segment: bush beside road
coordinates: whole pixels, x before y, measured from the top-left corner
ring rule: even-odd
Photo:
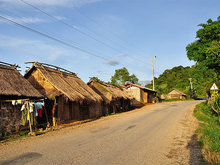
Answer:
[[[203,152],[204,161],[206,161],[208,163],[220,163],[220,117],[216,114],[214,112],[211,107],[211,104],[206,103],[208,102],[204,102],[197,105],[194,111],[194,116],[200,121],[199,126],[199,127],[196,131],[196,132],[198,135],[199,139],[198,139],[203,151],[202,154]]]

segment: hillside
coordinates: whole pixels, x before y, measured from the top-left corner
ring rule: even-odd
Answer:
[[[169,93],[173,88],[176,88],[185,93],[189,96],[187,97],[193,97],[194,94],[198,97],[206,96],[206,92],[210,89],[211,85],[216,81],[218,85],[218,77],[214,70],[205,68],[199,68],[198,64],[193,66],[191,67],[185,67],[181,66],[173,67],[175,68],[165,70],[158,78],[155,78],[155,90],[158,91],[158,96]],[[192,78],[194,93],[191,90],[189,78]],[[145,86],[152,89],[152,84],[149,84]]]

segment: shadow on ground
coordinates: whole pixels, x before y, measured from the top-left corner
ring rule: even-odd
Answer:
[[[41,155],[43,154],[33,152],[30,152],[23,154],[17,157],[13,158],[12,159],[1,162],[0,161],[0,165],[22,165],[32,161],[35,159],[37,159],[43,156]]]
[[[192,134],[190,141],[188,142],[187,149],[191,150],[190,151],[190,157],[189,164],[192,165],[198,165],[203,163],[202,154],[201,148],[198,142],[198,138],[196,134],[194,134],[193,136]]]

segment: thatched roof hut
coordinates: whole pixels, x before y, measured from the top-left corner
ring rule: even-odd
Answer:
[[[35,62],[25,75],[25,76],[38,91],[47,98],[45,102],[46,107],[50,113],[49,117],[54,114],[56,118],[58,124],[64,122],[71,120],[82,120],[90,118],[96,118],[101,116],[100,110],[102,101],[103,101],[102,97],[95,92],[74,73],[59,67],[47,64]],[[56,109],[54,113],[51,110],[55,105]]]
[[[93,102],[101,102],[102,98],[96,93],[74,73],[58,67],[46,64],[36,62],[33,65],[28,71],[25,75],[25,79],[26,77],[35,87],[35,88],[39,90],[41,94],[45,95],[48,99],[49,98],[56,96],[63,95],[68,99],[71,101],[76,102],[81,102],[79,103],[86,102],[88,103]],[[40,79],[36,78],[40,76]]]
[[[42,98],[43,96],[33,87],[29,81],[25,79],[13,65],[2,62],[0,62],[0,99],[2,100],[6,100],[11,99],[9,100],[17,99],[36,98]]]
[[[166,96],[167,99],[186,99],[187,97],[188,96],[184,93],[175,88],[171,90]]]
[[[121,88],[113,85],[109,83],[106,83],[102,81],[95,79],[92,78],[88,83],[89,86],[104,99],[106,103],[110,103],[113,100],[118,100],[122,98],[125,99],[132,99],[132,97]]]
[[[91,79],[88,83],[89,86],[97,93],[103,98],[104,102],[104,107],[102,110],[102,114],[105,115],[109,114],[114,113],[120,112],[127,111],[130,109],[131,104],[130,104],[133,97],[132,97],[128,94],[121,88],[108,83],[106,83],[96,79]]]

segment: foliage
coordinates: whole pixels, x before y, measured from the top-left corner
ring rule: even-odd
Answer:
[[[97,77],[93,76],[94,77],[90,77],[90,79],[93,79],[99,81],[103,81],[101,80]]]
[[[128,71],[124,66],[123,68],[115,70],[115,72],[114,76],[111,77],[111,83],[116,85],[119,86],[117,85],[122,85],[126,83],[126,82],[130,82],[136,84],[138,84],[138,79],[135,74],[130,75]]]
[[[220,75],[220,17],[218,17],[217,21],[213,21],[210,19],[206,22],[208,23],[197,25],[201,27],[197,32],[196,35],[197,40],[187,46],[186,49],[188,58],[196,62],[196,64],[192,69],[191,73],[194,77],[194,82],[200,82],[196,84],[195,85],[196,91],[198,91],[198,95],[201,95],[208,91],[212,84],[215,82],[219,85]]]
[[[155,88],[158,93],[159,97],[162,94],[166,94],[170,92],[173,88],[177,88],[178,89],[184,93],[187,94],[188,98],[193,98],[201,96],[201,97],[206,96],[207,92],[208,91],[209,91],[213,83],[216,82],[218,86],[219,84],[217,72],[213,69],[209,69],[205,66],[203,66],[196,64],[195,66],[189,67],[178,66],[171,69],[168,69],[163,72],[158,78],[155,78]],[[193,90],[191,90],[191,88],[189,78],[193,78],[191,80],[193,84]],[[149,84],[145,86],[148,88],[152,88],[152,84]]]
[[[192,66],[191,70],[190,71],[190,76],[192,77],[193,87],[195,91],[197,96],[206,96],[206,94],[210,89],[213,83],[216,82],[217,84],[218,80],[218,76],[216,71],[214,70],[216,69],[208,69],[208,67],[206,66],[195,64],[197,65]]]
[[[210,69],[215,69],[219,74],[220,72],[220,18],[219,16],[217,21],[213,21],[210,19],[208,20],[206,24],[203,24],[197,25],[201,27],[197,32],[196,35],[197,40],[186,47],[187,55],[189,59],[195,61],[200,65],[206,66],[206,67]]]
[[[191,68],[190,67],[176,66],[178,67],[173,67],[175,68],[165,70],[158,78],[155,78],[155,88],[159,95],[168,93],[174,88],[176,88],[185,93],[189,95],[188,96],[192,95],[191,89],[190,86],[190,80],[189,82]],[[148,88],[152,88],[152,84],[149,84],[145,86]]]
[[[211,103],[210,103],[216,110],[217,111],[220,113],[220,93],[219,95],[218,91],[212,91],[211,98]]]
[[[197,105],[194,111],[194,116],[200,121],[200,125],[196,132],[199,136],[199,142],[202,147],[206,150],[207,150],[207,153],[212,152],[211,155],[214,155],[215,153],[215,158],[211,158],[209,157],[209,160],[206,160],[212,163],[219,163],[220,159],[218,159],[220,155],[220,129],[219,131],[220,123],[219,116],[216,116],[211,109],[211,105],[206,102],[204,102]],[[207,158],[208,156],[209,155],[204,155],[205,158]]]

